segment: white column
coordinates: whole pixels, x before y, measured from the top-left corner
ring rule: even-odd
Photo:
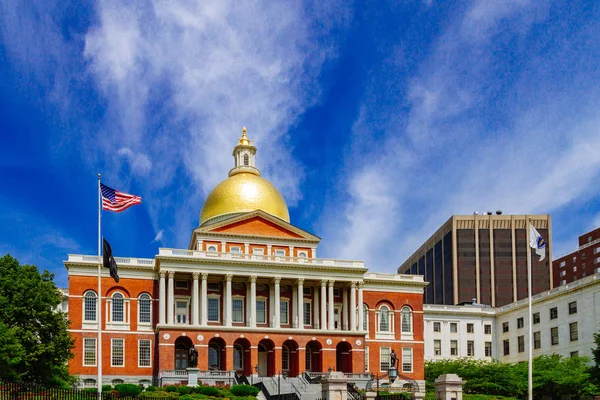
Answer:
[[[274,298],[275,320],[275,328],[280,328],[281,321],[281,317],[280,308],[281,310],[280,301],[280,283],[281,277],[277,277],[273,279],[274,285]]]
[[[320,309],[320,305],[319,301],[320,301],[318,288],[314,287],[313,290],[313,298],[314,302],[313,307],[314,312],[313,321],[313,325],[315,329],[319,329],[320,325],[320,315],[319,311]]]
[[[334,285],[335,281],[331,280],[328,283],[328,317],[329,326],[328,328],[329,330],[333,330],[335,329],[334,318]]]
[[[251,327],[256,327],[256,281],[257,277],[258,276],[254,275],[250,277],[251,288],[250,291],[251,313],[250,317]]]
[[[321,305],[320,303],[321,309],[321,329],[326,331],[327,327],[327,290],[326,285],[327,287],[327,281],[325,280],[321,280]]]
[[[357,327],[356,322],[356,313],[357,315],[356,306],[356,290],[357,282],[352,282],[350,292],[350,330],[355,332]]]
[[[269,285],[269,308],[268,306],[269,314],[267,318],[267,319],[269,326],[270,327],[274,327],[275,323],[275,315],[274,296],[275,298],[274,290],[274,286],[271,281]]]
[[[296,285],[292,285],[292,300],[291,298],[290,306],[292,314],[292,328],[297,328],[299,324],[298,323],[298,311],[297,313],[298,308],[296,304],[298,296],[297,291],[297,287]]]
[[[208,273],[202,273],[201,276],[202,280],[201,287],[201,325],[206,326],[208,322],[208,314],[207,291],[207,279]]]
[[[163,326],[166,322],[166,284],[165,277],[166,273],[162,270],[159,274],[160,278],[159,283],[159,323]]]
[[[341,288],[342,300],[342,329],[344,330],[348,330],[348,302],[347,297],[348,291],[346,287],[345,286]]]
[[[298,313],[297,311],[298,317],[298,329],[304,329],[303,308],[303,285],[304,279],[300,277],[297,281],[298,286],[297,293]]]
[[[359,282],[358,285],[358,329],[361,330],[363,329],[364,321],[363,298],[363,282]]]
[[[224,303],[225,305],[225,326],[232,326],[232,274],[227,274],[225,277],[226,283]]]
[[[196,326],[200,325],[199,314],[199,273],[195,272],[191,275],[193,275],[193,280],[192,303],[192,324]]]
[[[168,272],[168,285],[167,320],[167,324],[174,324],[174,272]]]

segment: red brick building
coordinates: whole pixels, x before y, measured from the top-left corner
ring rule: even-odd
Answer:
[[[579,246],[577,250],[552,261],[554,287],[566,284],[593,274],[600,270],[600,228],[598,228],[579,236],[578,242]]]
[[[160,379],[162,383],[185,379],[189,365],[189,352],[192,345],[197,351],[201,377],[231,377],[234,371],[246,375],[276,376],[284,371],[292,377],[307,372],[324,372],[330,369],[348,373],[385,375],[392,348],[398,356],[400,374],[423,384],[423,289],[426,284],[421,276],[370,273],[361,261],[317,258],[317,248],[320,238],[291,224],[285,202],[277,190],[261,177],[254,165],[255,146],[246,138],[245,131],[234,151],[235,166],[207,198],[201,213],[199,227],[193,231],[188,249],[161,249],[153,259],[116,258],[121,282],[115,283],[104,269],[101,288],[103,384],[129,382],[148,384]],[[69,363],[70,372],[79,376],[82,386],[97,386],[97,335],[98,329],[97,256],[70,255],[66,265],[69,275],[69,317],[75,342],[74,357]]]

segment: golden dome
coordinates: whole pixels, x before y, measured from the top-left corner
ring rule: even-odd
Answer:
[[[201,211],[200,220],[200,225],[215,217],[239,213],[250,212],[259,209],[267,213],[278,217],[287,222],[290,221],[288,209],[284,199],[277,189],[268,181],[259,176],[252,173],[238,173],[229,177],[216,186],[208,196]]]

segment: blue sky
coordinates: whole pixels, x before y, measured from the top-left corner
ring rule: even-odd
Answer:
[[[119,214],[104,213],[103,230],[118,256],[153,257],[159,247],[186,247],[206,196],[232,166],[231,150],[244,124],[258,145],[257,162],[262,174],[280,189],[290,208],[292,223],[322,237],[318,256],[364,260],[372,270],[392,272],[451,215],[501,209],[506,213],[551,213],[555,257],[575,249],[577,236],[600,225],[600,40],[600,3],[593,1],[438,1],[434,0],[293,2],[245,1],[3,1],[0,11],[0,251],[56,273],[59,286],[68,285],[63,262],[69,253],[97,253],[97,173],[103,173],[103,182],[119,190],[143,196],[143,204]]]

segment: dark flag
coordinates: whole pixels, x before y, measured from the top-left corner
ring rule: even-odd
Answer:
[[[118,269],[116,262],[112,255],[112,250],[108,242],[103,237],[103,267],[110,269],[110,275],[117,283],[119,282]]]

